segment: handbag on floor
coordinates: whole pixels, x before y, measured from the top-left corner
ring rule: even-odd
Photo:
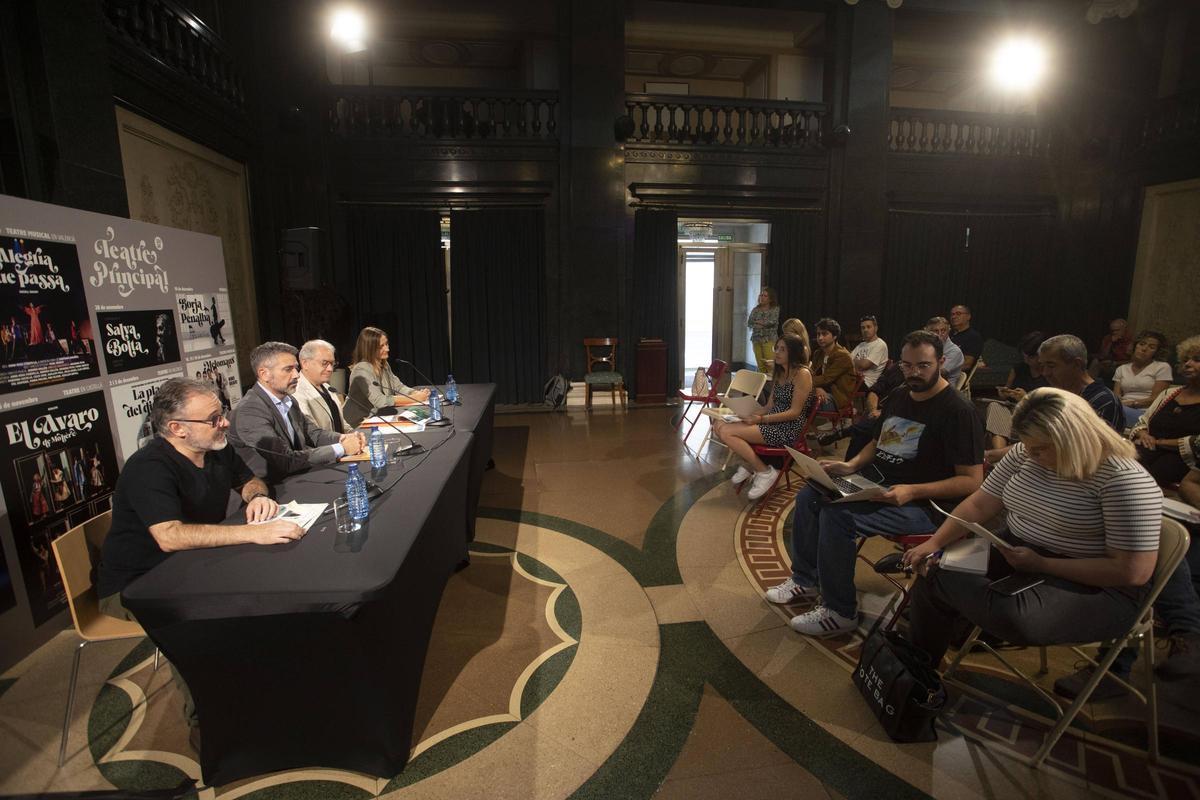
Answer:
[[[946,693],[937,671],[930,665],[928,655],[894,631],[880,631],[878,622],[862,645],[859,662],[853,674],[853,681],[889,736],[896,742],[916,742],[937,741],[934,724],[946,701]]]

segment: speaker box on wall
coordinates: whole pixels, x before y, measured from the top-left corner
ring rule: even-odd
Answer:
[[[313,227],[284,229],[282,236],[282,244],[280,249],[281,269],[284,288],[290,290],[315,290],[320,288],[322,275],[323,233],[319,228]]]

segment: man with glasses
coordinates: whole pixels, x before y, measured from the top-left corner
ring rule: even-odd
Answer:
[[[964,357],[963,370],[967,372],[971,370],[982,353],[984,345],[984,338],[978,331],[971,326],[972,315],[969,307],[959,303],[951,308],[949,321],[951,328],[950,339],[962,350]]]
[[[154,400],[148,417],[156,436],[128,458],[117,481],[113,498],[111,527],[103,545],[97,584],[101,612],[119,619],[132,618],[122,604],[120,594],[128,584],[169,557],[174,551],[249,543],[265,545],[280,544],[301,538],[305,531],[293,523],[279,520],[267,522],[277,514],[278,505],[270,498],[267,483],[256,477],[233,449],[226,447],[228,424],[212,384],[187,378],[176,378],[164,382]],[[223,525],[230,491],[237,490],[245,504],[246,525]],[[184,697],[184,715],[193,730],[193,747],[198,741],[196,714],[187,688],[176,673],[176,683]]]
[[[767,592],[768,601],[785,605],[820,595],[820,603],[810,611],[791,618],[790,625],[795,631],[812,636],[828,636],[851,632],[857,627],[857,595],[854,582],[856,539],[861,536],[931,533],[939,526],[927,500],[954,503],[975,491],[983,481],[983,430],[972,408],[942,377],[942,338],[927,331],[915,331],[904,338],[899,365],[905,376],[905,384],[891,393],[881,416],[876,420],[873,440],[848,462],[822,462],[829,475],[840,476],[858,473],[889,488],[877,501],[834,503],[810,484],[797,494],[791,543],[792,577]]]
[[[346,423],[341,410],[344,403],[344,397],[339,398],[337,392],[328,382],[336,366],[334,346],[327,341],[316,339],[304,342],[299,351],[300,374],[294,395],[295,400],[307,420],[316,428],[337,433],[351,433],[354,429]]]
[[[303,414],[294,397],[301,376],[296,347],[282,342],[267,342],[255,348],[250,354],[251,366],[257,378],[256,384],[242,397],[230,416],[231,440],[236,451],[257,476],[275,483],[291,474],[316,466],[330,464],[345,455],[355,455],[363,449],[365,441],[358,432],[337,433],[315,427]]]

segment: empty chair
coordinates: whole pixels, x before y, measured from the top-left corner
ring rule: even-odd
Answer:
[[[596,386],[608,388],[612,397],[612,403],[616,405],[616,395],[619,391],[622,409],[626,408],[626,392],[623,376],[616,369],[618,338],[603,337],[601,338],[585,338],[584,343],[589,370],[585,376],[585,407],[590,410],[592,406],[592,393]]]

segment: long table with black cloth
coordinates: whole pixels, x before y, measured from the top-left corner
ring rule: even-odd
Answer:
[[[385,492],[371,501],[370,517],[360,531],[339,535],[331,513],[319,519],[302,539],[282,546],[245,545],[178,552],[125,588],[122,600],[190,686],[202,734],[201,770],[205,784],[216,785],[270,772],[303,767],[341,768],[387,778],[404,769],[412,744],[414,714],[425,657],[440,597],[452,572],[465,561],[483,473],[490,456],[494,385],[461,386],[463,406],[447,409],[454,425],[411,435],[427,450],[398,459],[381,470],[363,470]],[[347,467],[343,463],[294,475],[276,488],[279,501],[330,502],[343,491]],[[399,435],[388,437],[390,446],[401,442]],[[245,521],[241,511],[227,521]]]

